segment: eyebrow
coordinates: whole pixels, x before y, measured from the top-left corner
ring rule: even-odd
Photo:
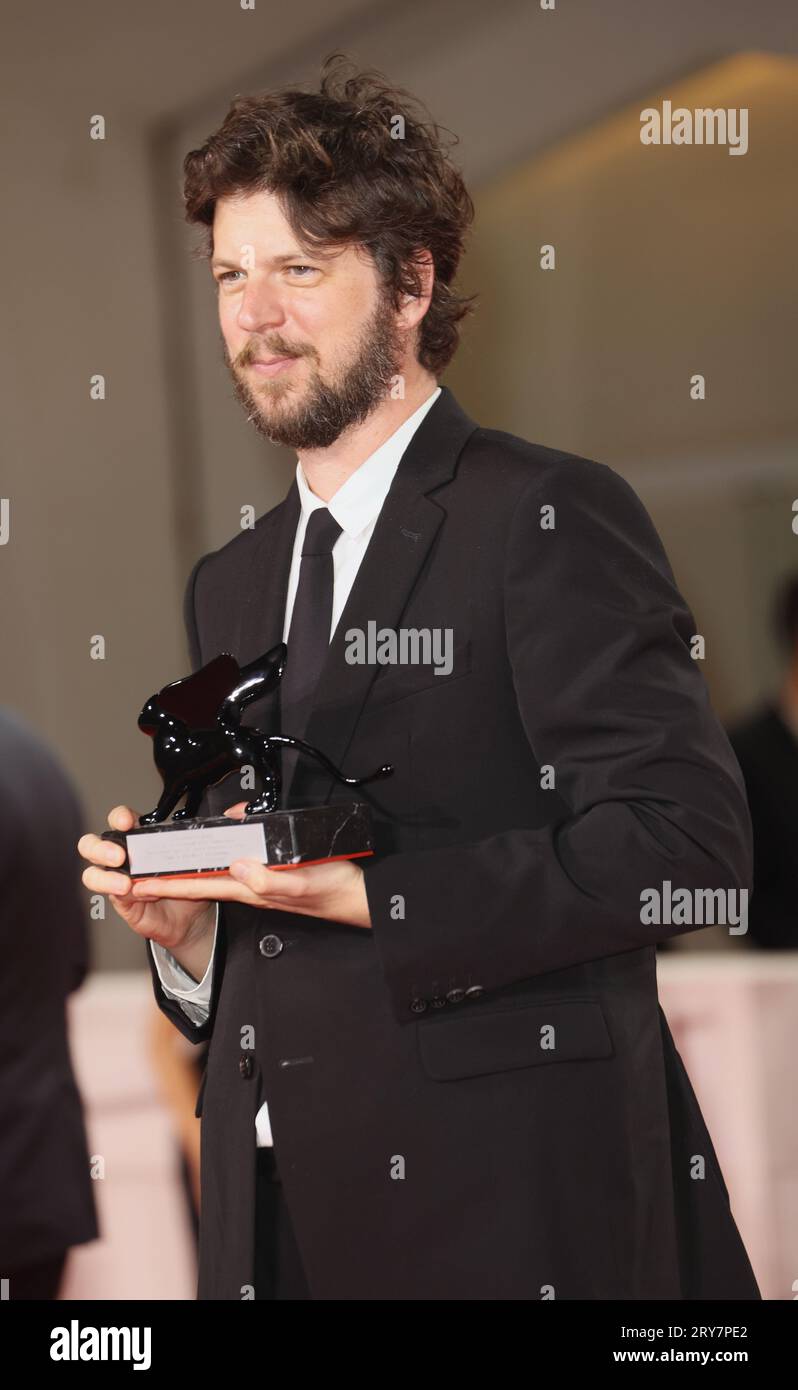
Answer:
[[[285,253],[267,259],[268,263],[277,268],[288,263],[295,262],[303,263],[309,260],[328,261],[334,258],[334,253],[326,253],[321,251],[305,252],[298,251],[291,253]],[[241,268],[240,260],[237,262],[214,256],[211,261],[211,268],[229,268],[237,270]]]

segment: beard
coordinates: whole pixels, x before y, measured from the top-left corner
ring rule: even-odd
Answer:
[[[232,360],[223,343],[224,359],[231,373],[234,394],[257,431],[271,442],[299,450],[323,449],[332,445],[349,426],[362,422],[386,396],[401,366],[405,347],[405,333],[397,327],[389,293],[383,288],[371,318],[361,331],[352,360],[343,367],[332,382],[325,381],[320,374],[314,351],[297,352],[297,348],[274,336],[267,346],[254,339]],[[251,387],[241,372],[260,356],[306,357],[309,362],[308,382],[301,390],[299,400],[295,386],[278,376]]]

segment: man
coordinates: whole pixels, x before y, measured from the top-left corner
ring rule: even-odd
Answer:
[[[0,708],[0,944],[3,964],[0,986],[0,1278],[7,1279],[9,1300],[55,1300],[62,1286],[70,1248],[97,1239],[99,1232],[83,1108],[70,1057],[66,1009],[68,997],[82,985],[89,968],[89,937],[86,912],[74,858],[74,841],[85,821],[74,787],[49,746],[17,713]]]
[[[778,695],[766,700],[730,731],[729,738],[743,773],[752,820],[754,843],[754,887],[749,916],[749,941],[760,949],[790,950],[798,948],[798,574],[793,573],[781,584],[773,609],[774,627],[785,657],[785,667]]]
[[[685,890],[740,890],[750,882],[750,827],[740,774],[688,648],[694,625],[650,520],[629,486],[607,467],[476,425],[438,378],[457,348],[458,324],[470,306],[452,288],[473,206],[460,177],[406,95],[365,73],[338,87],[328,71],[317,94],[289,92],[236,100],[220,130],[185,160],[187,217],[205,227],[225,349],[237,395],[261,433],[298,451],[296,479],[283,502],[192,570],[184,608],[194,668],[226,649],[246,663],[286,636],[291,647],[320,672],[304,736],[354,777],[391,762],[394,776],[364,789],[377,823],[375,858],[276,871],[241,860],[212,889],[202,880],[130,882],[95,836],[82,843],[87,886],[111,893],[130,926],[153,943],[150,959],[157,1002],[187,1037],[211,1039],[203,1106],[199,1296],[333,1299],[758,1298],[711,1142],[656,997],[655,942],[687,928],[643,922],[640,896],[670,880]],[[295,804],[352,796],[305,760],[288,789]],[[202,809],[240,814],[243,805],[223,783]],[[269,1205],[266,1152],[271,1141],[283,1206]],[[252,725],[274,726],[275,695],[250,708]],[[426,659],[385,661],[427,632]],[[108,822],[129,829],[136,813],[118,806]]]

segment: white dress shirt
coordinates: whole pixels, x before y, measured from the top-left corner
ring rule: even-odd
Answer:
[[[406,421],[371,455],[353,473],[326,504],[310,490],[299,460],[296,469],[296,480],[301,503],[301,514],[297,525],[287,592],[283,638],[287,642],[294,602],[299,580],[302,546],[309,515],[315,509],[326,505],[343,530],[332,549],[334,576],[331,639],[350,592],[383,504],[403,454],[419,424],[440,394],[439,386]],[[199,1027],[208,1019],[211,996],[219,909],[217,904],[212,953],[203,979],[198,984],[166,949],[151,942],[154,959],[165,994],[177,1000],[189,1019]],[[267,1106],[264,1102],[256,1116],[256,1143],[260,1148],[274,1144]]]

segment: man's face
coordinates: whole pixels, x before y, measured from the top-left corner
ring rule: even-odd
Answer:
[[[214,218],[212,270],[218,286],[220,320],[225,360],[231,371],[235,393],[255,427],[270,440],[300,450],[328,448],[348,426],[361,421],[386,397],[393,378],[402,371],[408,340],[370,259],[353,247],[328,249],[321,255],[303,252],[272,193],[258,193],[218,200]]]

